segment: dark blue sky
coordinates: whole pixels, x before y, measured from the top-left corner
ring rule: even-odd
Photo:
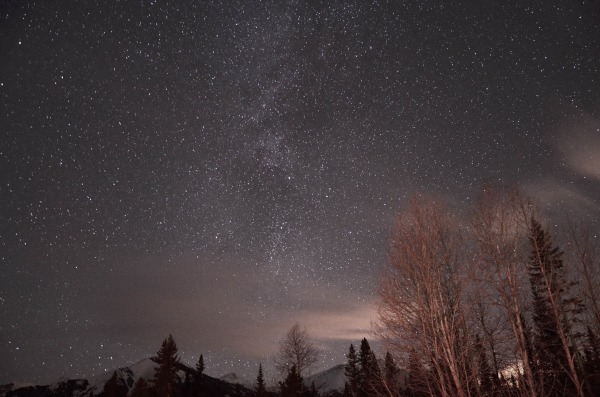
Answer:
[[[308,328],[324,351],[321,368],[342,362],[348,345],[369,334],[378,273],[385,262],[388,237],[395,216],[415,192],[444,196],[457,210],[467,207],[484,183],[518,184],[549,213],[567,213],[598,226],[600,211],[600,8],[596,2],[554,1],[509,4],[505,2],[327,1],[161,1],[4,1],[0,2],[0,225],[0,384],[15,380],[49,382],[60,376],[87,376],[153,355],[167,335],[172,332],[186,362],[194,363],[201,352],[207,360],[207,374],[220,375],[234,370],[254,377],[260,360],[271,371],[277,341],[296,320]]]

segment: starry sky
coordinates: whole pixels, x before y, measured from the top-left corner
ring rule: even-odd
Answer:
[[[270,374],[278,341],[296,320],[309,330],[321,350],[320,369],[343,362],[348,345],[370,335],[371,321],[375,319],[376,281],[385,262],[389,235],[395,217],[415,192],[442,196],[458,210],[469,206],[484,183],[518,184],[549,213],[567,213],[600,227],[600,3],[592,1],[304,1],[30,1],[0,0],[0,384],[15,381],[51,382],[60,377],[90,376],[155,354],[164,338],[173,333],[184,362],[194,363],[202,352],[210,376],[235,371],[251,380],[261,361]]]

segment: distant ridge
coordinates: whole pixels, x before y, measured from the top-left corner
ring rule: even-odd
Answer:
[[[10,383],[0,386],[0,397],[105,397],[104,388],[105,384],[116,371],[119,390],[119,397],[125,397],[131,394],[134,384],[140,377],[150,381],[154,376],[154,370],[157,365],[151,358],[146,358],[134,364],[108,371],[88,379],[60,379],[56,382],[48,385],[38,385]],[[211,377],[203,374],[203,385],[206,395],[217,397],[235,397],[244,395],[249,389],[242,385]],[[185,364],[180,364],[178,373],[181,379],[176,397],[184,397],[185,392],[195,387],[193,377],[195,370]]]

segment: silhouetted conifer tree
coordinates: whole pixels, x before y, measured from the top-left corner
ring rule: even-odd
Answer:
[[[360,379],[361,375],[360,373],[359,360],[355,349],[353,345],[354,344],[350,344],[349,351],[346,356],[348,361],[345,367],[345,373],[347,380],[346,390],[347,396],[352,397],[356,397],[360,386]]]
[[[382,380],[381,372],[375,355],[371,349],[366,337],[362,339],[358,357],[360,368],[360,373],[358,393],[358,397],[365,397],[376,396],[382,392],[381,382]]]
[[[352,397],[350,390],[350,387],[348,382],[346,381],[344,384],[343,396],[346,397]]]
[[[315,383],[313,382],[315,381],[311,382],[311,388],[310,386],[309,396],[312,397],[318,397],[318,392]]]
[[[119,391],[119,383],[118,378],[116,370],[105,384],[103,389],[105,397],[121,397]]]
[[[240,384],[235,384],[233,387],[233,393],[232,397],[241,397],[245,396],[243,388]]]
[[[177,373],[177,366],[179,363],[179,359],[177,354],[178,350],[173,338],[170,334],[169,337],[163,341],[162,345],[157,354],[158,355],[152,359],[159,365],[155,369],[154,381],[154,386],[157,397],[173,397],[175,394],[175,388],[180,379]]]
[[[255,393],[255,397],[265,397],[267,394],[265,382],[263,373],[262,364],[259,364],[259,369],[256,382],[256,386],[254,391]]]
[[[586,388],[589,395],[594,396],[600,396],[600,342],[591,328],[587,325],[587,345],[585,353],[585,360],[584,365],[586,384]]]
[[[300,397],[303,393],[304,389],[303,380],[297,370],[295,365],[292,365],[284,381],[280,383],[281,397]]]
[[[429,375],[416,351],[414,349],[410,351],[408,359],[407,378],[405,388],[405,394],[410,397],[424,397],[429,395],[428,379]]]
[[[131,397],[149,397],[149,387],[147,382],[144,378],[140,377],[135,383],[131,393]]]
[[[529,262],[528,268],[533,300],[533,314],[534,334],[533,343],[538,372],[541,377],[540,382],[541,391],[547,396],[563,396],[567,394],[577,394],[578,376],[573,357],[576,353],[573,348],[572,322],[581,311],[580,302],[576,299],[569,297],[569,288],[573,285],[568,283],[564,277],[563,270],[562,252],[553,245],[550,235],[545,232],[539,222],[532,218],[530,228],[530,242],[532,250]]]
[[[204,361],[203,359],[203,355],[201,354],[197,363],[196,364],[196,371],[194,375],[196,395],[197,397],[201,397],[203,394],[203,374],[205,367]]]
[[[390,394],[395,396],[399,394],[400,386],[399,374],[399,370],[391,354],[388,351],[385,356],[384,367],[384,376],[385,386],[388,392],[386,395]]]

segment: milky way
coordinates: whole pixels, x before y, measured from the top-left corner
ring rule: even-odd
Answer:
[[[236,371],[251,379],[261,361],[271,373],[277,341],[296,320],[309,329],[322,350],[321,369],[342,362],[348,345],[369,334],[375,316],[376,280],[385,261],[388,236],[395,216],[415,192],[444,196],[458,211],[473,200],[483,183],[518,184],[549,212],[575,214],[600,229],[600,12],[597,2],[546,1],[533,5],[501,2],[377,1],[145,1],[4,1],[0,2],[0,192],[2,203],[0,215],[0,383],[23,381],[49,382],[59,377],[88,376],[154,355],[162,340],[172,332],[185,362],[192,363],[203,353],[211,376]]]

